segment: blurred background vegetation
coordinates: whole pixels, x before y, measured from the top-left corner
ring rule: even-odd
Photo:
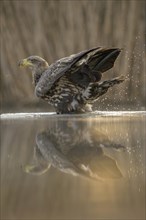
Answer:
[[[25,0],[4,0],[0,2],[1,6],[1,67],[0,71],[1,77],[1,91],[0,96],[2,105],[1,111],[6,112],[25,111],[26,109],[31,112],[31,107],[35,107],[35,111],[39,111],[52,110],[48,104],[38,99],[34,95],[34,90],[30,72],[26,70],[20,70],[17,65],[18,61],[23,58],[33,55],[38,55],[44,58],[50,63],[58,59],[83,50],[99,46],[124,48],[116,63],[113,69],[104,74],[104,79],[114,77],[123,74],[130,78],[121,85],[113,88],[109,93],[100,99],[95,105],[95,109],[111,110],[122,110],[126,109],[139,110],[145,110],[146,93],[145,88],[146,83],[145,70],[145,0],[139,0],[86,0],[77,1],[69,0],[53,0],[48,1],[42,0],[38,1],[32,0],[29,1]]]

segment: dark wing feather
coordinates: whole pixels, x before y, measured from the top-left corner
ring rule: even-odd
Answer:
[[[114,66],[114,63],[116,59],[121,51],[119,48],[111,48],[103,49],[101,48],[100,50],[96,50],[94,54],[88,59],[87,63],[91,70],[95,71],[96,72],[100,72],[102,73],[110,69]]]
[[[71,70],[68,74],[69,79],[74,83],[84,88],[86,88],[89,84],[91,82],[96,82],[100,81],[101,77],[102,77],[102,73],[112,68],[116,59],[118,56],[120,52],[120,49],[116,48],[102,49],[104,48],[97,48],[97,49],[87,54],[89,55],[80,60],[80,61],[75,63]],[[82,63],[82,60],[85,59],[85,62]]]
[[[99,47],[88,50],[84,51],[83,51],[77,54],[74,54],[68,57],[63,58],[50,65],[48,69],[44,72],[39,81],[36,87],[36,94],[40,93],[42,96],[46,94],[51,88],[57,80],[65,74],[66,74],[73,83],[77,84],[82,87],[87,87],[91,81],[92,82],[99,81],[101,78],[101,73],[104,72],[113,67],[115,61],[120,52],[120,49],[116,48],[110,48],[104,49],[100,47]]]
[[[42,96],[46,94],[51,88],[57,80],[61,77],[70,69],[79,61],[84,57],[86,56],[87,58],[88,53],[89,53],[95,50],[99,49],[99,47],[97,48],[93,48],[89,50],[83,51],[77,54],[74,54],[68,57],[63,58],[50,65],[48,69],[43,73],[35,89],[37,94],[40,93]],[[77,67],[76,68],[77,70]]]

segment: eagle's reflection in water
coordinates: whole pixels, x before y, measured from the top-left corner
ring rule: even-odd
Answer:
[[[125,148],[120,144],[112,141],[95,126],[85,126],[85,121],[71,120],[56,120],[55,126],[51,127],[51,126],[44,131],[40,132],[36,135],[36,145],[34,148],[34,153],[32,161],[30,164],[25,166],[25,172],[36,175],[40,175],[44,173],[52,166],[63,172],[77,176],[77,175],[97,180],[112,179],[121,178],[122,174],[118,166],[117,161],[110,156],[106,155],[104,151],[105,148],[108,148],[112,150],[122,150]]]

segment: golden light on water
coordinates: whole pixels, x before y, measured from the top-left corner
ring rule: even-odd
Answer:
[[[144,219],[145,213],[145,155],[145,138],[144,134],[145,124],[145,116],[133,117],[123,117],[119,118],[115,117],[96,117],[92,115],[91,117],[73,117],[69,118],[63,117],[40,117],[34,120],[2,120],[2,152],[1,171],[2,183],[1,187],[2,191],[2,216],[6,219],[36,219],[40,218],[49,219],[58,218],[66,219],[99,219],[103,218],[112,219]],[[37,167],[30,167],[32,165]]]

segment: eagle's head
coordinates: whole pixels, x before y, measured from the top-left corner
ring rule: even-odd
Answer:
[[[20,60],[18,64],[21,67],[29,67],[27,68],[31,69],[33,76],[33,81],[36,83],[42,74],[47,68],[48,70],[49,65],[48,65],[47,61],[46,61],[42,58],[38,56],[34,55],[32,56],[30,56],[27,58]]]
[[[36,69],[44,68],[44,69],[48,68],[48,63],[42,58],[38,56],[28,56],[30,57],[20,60],[18,65],[21,67],[27,67],[31,69],[31,70]]]

